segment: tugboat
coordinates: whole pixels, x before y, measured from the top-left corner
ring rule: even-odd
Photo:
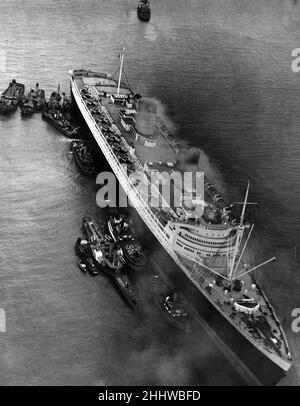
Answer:
[[[88,241],[78,238],[75,245],[75,251],[80,260],[78,263],[78,266],[82,272],[86,273],[87,272],[91,274],[92,276],[96,276],[100,273],[99,272],[96,266],[91,257],[91,250]]]
[[[88,217],[83,219],[83,226],[82,224],[83,231],[90,249],[93,260],[97,267],[109,275],[126,301],[130,306],[135,307],[137,301],[135,292],[127,276],[122,269],[125,263],[122,250],[112,239],[109,235],[104,233],[97,225],[93,219]],[[80,245],[76,249],[80,251],[82,250],[86,253],[86,243],[82,248],[82,243],[84,240],[79,239],[76,245]]]
[[[141,245],[137,239],[134,229],[130,226],[131,220],[127,223],[118,213],[116,216],[110,218],[108,222],[108,228],[110,232],[112,238],[115,242],[119,244],[123,251],[124,258],[129,267],[133,270],[136,271],[143,269],[147,263],[147,258],[143,252]]]
[[[85,260],[81,259],[78,263],[79,268],[85,273],[87,272],[91,275],[93,276],[97,276],[99,273],[99,272],[92,259],[88,257]]]
[[[60,110],[61,108],[61,103],[62,97],[60,94],[60,87],[59,85],[57,91],[53,91],[50,96],[49,101],[46,102],[45,107],[46,110]]]
[[[147,0],[140,0],[137,7],[137,13],[139,18],[143,21],[149,21],[151,16],[150,2]]]
[[[187,303],[183,296],[172,289],[168,287],[161,281],[161,277],[157,276],[152,288],[152,297],[154,302],[164,315],[171,324],[177,328],[189,334],[193,330],[191,328],[193,319],[189,313],[187,309]]]
[[[73,153],[75,160],[76,163],[83,174],[88,176],[92,176],[96,174],[96,169],[93,160],[92,154],[90,150],[88,144],[83,141],[72,141],[71,146],[71,150]]]
[[[43,111],[42,115],[43,119],[47,121],[55,128],[60,132],[67,137],[72,138],[76,138],[77,134],[78,136],[78,131],[79,127],[76,127],[67,120],[60,110],[48,110],[49,106],[49,104]]]
[[[95,263],[100,269],[111,276],[118,274],[125,263],[122,250],[118,245],[113,242],[110,236],[102,232],[93,219],[88,217],[83,219],[83,224],[82,226],[83,232],[89,244],[92,256]]]
[[[60,93],[60,85],[59,83],[57,90],[58,91],[53,91],[50,96],[49,101],[46,102],[46,108],[49,110],[59,110],[64,113],[69,112],[71,109],[71,100],[69,96],[68,98],[64,92]]]
[[[25,95],[22,101],[21,108],[21,114],[24,115],[29,115],[42,110],[45,103],[46,102],[45,97],[45,92],[44,90],[39,88],[39,83],[36,83],[36,85],[35,89],[31,89],[30,92]]]
[[[135,307],[137,303],[137,298],[135,293],[127,276],[125,273],[120,273],[118,276],[117,274],[112,277],[113,281],[117,287],[124,298],[131,307]]]
[[[21,83],[17,83],[15,79],[13,79],[10,83],[8,88],[3,92],[0,98],[0,113],[5,114],[16,110],[21,100],[24,95],[25,90],[25,86]]]

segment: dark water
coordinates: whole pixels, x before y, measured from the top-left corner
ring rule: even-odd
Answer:
[[[13,77],[30,87],[38,81],[48,94],[60,83],[63,89],[68,90],[68,70],[77,67],[88,67],[113,72],[118,64],[117,56],[123,41],[127,45],[126,72],[131,85],[144,95],[152,95],[161,101],[176,129],[176,136],[202,149],[201,166],[216,183],[221,191],[232,200],[240,199],[249,175],[252,179],[251,200],[260,202],[260,210],[255,213],[256,233],[251,245],[252,259],[258,262],[276,254],[278,261],[258,273],[283,323],[295,358],[295,367],[282,384],[300,384],[300,336],[291,331],[291,310],[299,306],[300,275],[298,258],[294,254],[294,247],[300,244],[299,116],[300,76],[291,71],[291,50],[300,46],[300,4],[293,0],[228,1],[168,0],[152,2],[151,23],[145,24],[137,20],[134,0],[1,1],[0,50],[0,88],[4,89]],[[157,383],[240,384],[241,380],[233,370],[214,344],[202,333],[199,345],[176,340],[169,345],[162,340],[163,322],[142,321],[126,307],[106,278],[89,279],[78,272],[72,246],[80,231],[80,220],[84,214],[102,216],[95,203],[96,185],[79,175],[69,152],[70,141],[60,136],[37,116],[23,120],[17,112],[9,117],[0,117],[1,251],[0,307],[6,310],[7,333],[0,333],[0,384],[128,384]]]

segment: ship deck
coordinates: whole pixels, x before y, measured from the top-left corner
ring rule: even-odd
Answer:
[[[239,292],[233,289],[233,285],[228,281],[219,278],[219,283],[216,283],[216,276],[209,271],[187,258],[180,256],[180,260],[190,271],[194,278],[206,291],[214,302],[222,311],[226,315],[253,339],[265,348],[271,353],[276,354],[286,360],[290,360],[289,353],[289,349],[287,345],[285,336],[283,332],[279,321],[275,315],[272,307],[265,296],[263,292],[255,282],[251,274],[247,274],[239,278],[243,283],[242,288]],[[249,299],[259,304],[259,309],[250,318],[247,314],[233,310],[232,303],[244,299]],[[276,345],[272,340],[277,339]]]
[[[216,283],[216,275],[198,265],[192,260],[178,255],[179,260],[196,284],[210,300],[232,324],[257,346],[262,348],[274,358],[282,359],[286,365],[292,363],[284,333],[271,305],[268,301],[263,292],[257,285],[253,286],[253,278],[249,275],[242,276],[243,286],[239,292],[228,286],[227,281],[223,280]],[[112,103],[108,94],[117,94],[117,82],[104,75],[78,75],[73,76],[79,91],[86,89],[95,102],[94,113],[100,108],[114,125],[118,128],[120,134],[126,141],[128,148],[134,147],[134,155],[143,167],[146,162],[153,163],[167,167],[166,163],[176,162],[176,154],[168,141],[160,131],[159,143],[153,148],[145,147],[136,141],[134,135],[123,128],[119,112],[125,108]],[[259,303],[259,309],[251,316],[233,309],[233,303],[244,299]],[[125,95],[131,92],[127,87],[121,87],[120,93]],[[90,113],[93,106],[89,106]]]
[[[75,70],[74,80],[80,93],[83,89],[87,90],[91,97],[89,100],[94,102],[93,108],[95,112],[100,111],[104,109],[105,115],[109,117],[111,122],[117,127],[120,135],[125,142],[125,149],[129,152],[130,148],[134,148],[134,155],[131,155],[136,163],[136,169],[143,169],[146,163],[149,170],[161,173],[171,173],[178,170],[177,164],[178,156],[178,152],[172,142],[173,136],[162,120],[157,118],[156,129],[157,142],[155,147],[146,146],[135,139],[135,135],[130,131],[126,131],[121,122],[120,112],[125,109],[125,107],[112,102],[108,95],[117,93],[117,81],[104,74],[95,72]],[[164,209],[168,210],[173,218],[180,222],[176,214],[175,215],[177,206],[174,206],[174,183],[170,182],[170,191],[171,195],[169,203],[169,208],[164,205]],[[226,229],[229,225],[219,221],[215,223],[209,222],[203,217],[198,221],[213,228],[219,228]],[[210,206],[218,210],[211,195],[205,189],[205,202]],[[119,94],[124,95],[134,94],[131,90],[121,83]],[[186,219],[189,225],[198,225],[191,219]],[[150,193],[155,193],[152,189]]]
[[[96,100],[100,101],[101,105],[106,108],[114,123],[118,128],[120,132],[125,139],[129,146],[134,147],[135,151],[135,154],[142,166],[147,162],[160,165],[164,171],[166,167],[164,163],[169,162],[175,165],[177,158],[175,150],[171,147],[169,142],[165,138],[157,126],[158,137],[156,147],[147,147],[136,141],[134,135],[130,132],[124,129],[121,123],[120,111],[125,109],[125,107],[120,105],[114,104],[109,97],[103,97],[103,93],[110,94],[117,94],[117,82],[112,79],[93,77],[76,77],[75,79],[79,89],[88,88],[90,92]],[[128,88],[121,86],[119,93],[125,95],[132,94]]]

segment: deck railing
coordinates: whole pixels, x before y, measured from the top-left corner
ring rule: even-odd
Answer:
[[[226,319],[237,328],[240,330],[245,337],[256,346],[257,342],[246,329],[241,327],[237,321],[230,318],[229,314],[213,300],[205,289],[203,277],[201,275],[203,268],[199,263],[192,267],[185,265],[181,261],[171,245],[166,235],[164,228],[151,209],[137,193],[137,189],[132,184],[127,174],[122,166],[115,157],[108,143],[102,133],[101,130],[83,101],[82,101],[80,93],[76,85],[74,87],[75,93],[74,95],[78,102],[82,107],[81,111],[86,121],[90,124],[90,128],[98,144],[117,177],[124,190],[127,192],[128,196],[142,219],[154,235],[181,270],[185,273],[190,280]],[[267,347],[262,342],[261,345],[268,353],[274,353]]]

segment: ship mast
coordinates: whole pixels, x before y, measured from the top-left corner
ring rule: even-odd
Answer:
[[[121,60],[120,65],[119,77],[118,82],[117,95],[118,97],[119,93],[121,82],[123,66],[125,52],[125,48],[126,49],[124,44],[123,43],[123,47],[121,52],[119,56],[120,56]]]
[[[254,267],[250,269],[249,268],[237,274],[238,268],[249,240],[251,234],[253,230],[254,224],[252,225],[241,253],[236,263],[236,260],[243,236],[245,228],[244,222],[245,210],[248,203],[247,202],[249,191],[250,184],[250,180],[248,180],[248,183],[244,201],[243,204],[243,208],[240,219],[240,222],[237,228],[237,237],[233,256],[228,277],[230,281],[241,277],[261,267],[270,262],[274,261],[277,258],[273,257]]]
[[[245,228],[245,225],[243,224],[244,220],[245,212],[249,191],[250,184],[250,180],[248,180],[248,183],[244,201],[243,205],[242,214],[241,212],[240,222],[237,228],[237,234],[235,247],[228,276],[229,279],[232,280],[236,269],[235,262],[242,239]]]

